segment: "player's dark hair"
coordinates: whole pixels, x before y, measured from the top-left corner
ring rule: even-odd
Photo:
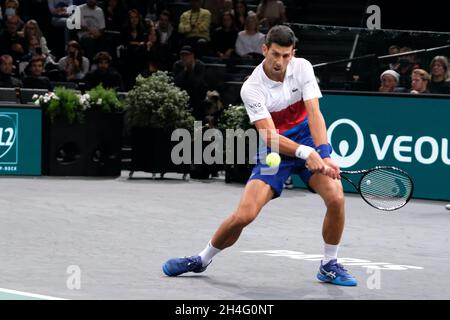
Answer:
[[[291,28],[288,27],[283,25],[275,25],[277,26],[272,27],[267,34],[265,39],[265,43],[267,47],[270,47],[272,43],[275,43],[280,46],[285,47],[294,46],[295,48],[296,42],[297,40],[295,35]]]

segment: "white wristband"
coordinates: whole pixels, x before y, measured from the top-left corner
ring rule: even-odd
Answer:
[[[297,149],[295,153],[296,157],[300,158],[304,160],[307,160],[310,155],[314,150],[314,148],[304,145],[300,145]]]

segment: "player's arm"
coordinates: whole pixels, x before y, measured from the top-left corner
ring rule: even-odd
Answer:
[[[309,100],[304,101],[306,110],[308,115],[308,122],[311,134],[315,145],[319,147],[320,151],[325,153],[325,156],[322,156],[326,165],[334,169],[334,173],[330,176],[333,178],[339,178],[340,172],[339,166],[333,162],[329,156],[330,150],[327,151],[328,145],[327,131],[325,121],[323,116],[320,110],[318,98],[314,98]]]
[[[273,121],[271,118],[265,118],[254,122],[254,124],[266,144],[271,148],[277,150],[282,154],[293,157],[297,157],[305,159],[309,169],[313,172],[318,172],[330,175],[325,171],[326,167],[324,162],[316,151],[307,146],[303,146],[280,134],[277,131]]]

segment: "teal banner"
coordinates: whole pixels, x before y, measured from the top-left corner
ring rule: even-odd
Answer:
[[[450,200],[450,155],[449,151],[450,129],[450,99],[422,97],[401,95],[397,96],[384,96],[325,94],[320,100],[321,110],[324,116],[328,130],[328,138],[334,150],[332,157],[341,166],[342,170],[356,170],[367,169],[381,165],[398,167],[408,172],[414,181],[415,188],[413,197],[417,198],[441,200]],[[296,186],[305,187],[297,176],[293,178]],[[346,191],[352,191],[351,186],[343,182]]]
[[[34,107],[26,107],[0,106],[0,175],[41,175],[41,109]]]

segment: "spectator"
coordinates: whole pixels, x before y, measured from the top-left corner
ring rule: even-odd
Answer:
[[[38,55],[42,55],[42,50],[40,42],[38,37],[34,35],[30,36],[26,39],[25,47],[28,49],[27,50],[26,54],[19,60],[23,61],[30,61],[34,56]]]
[[[160,15],[158,20],[155,25],[155,28],[159,34],[160,44],[168,46],[170,51],[174,50],[178,47],[177,33],[173,26],[170,22],[170,12],[166,10],[163,10]]]
[[[194,115],[197,120],[203,120],[204,116],[204,113],[202,109],[204,99],[207,89],[205,78],[205,66],[201,61],[196,59],[193,48],[188,45],[184,45],[180,51],[180,60],[175,63],[173,67],[174,83],[183,90],[186,90],[190,98],[189,103]]]
[[[13,58],[9,55],[3,55],[1,56],[0,57],[0,87],[7,88],[23,87],[22,86],[22,82],[18,79],[13,76],[14,65],[13,64]]]
[[[64,30],[64,43],[67,44],[70,39],[70,35],[69,31],[67,27],[67,20],[70,15],[67,9],[74,4],[72,0],[48,0],[48,4],[49,10],[51,14],[51,23],[53,27],[58,28]]]
[[[235,47],[237,53],[240,57],[247,58],[262,57],[262,46],[264,43],[265,35],[259,32],[258,27],[258,23],[257,19],[256,14],[249,14],[247,17],[244,31],[239,32]]]
[[[105,26],[106,30],[116,31],[121,32],[126,18],[126,13],[125,15],[126,10],[124,5],[123,0],[107,0],[103,2],[103,10],[105,18]]]
[[[89,70],[90,64],[89,60],[83,56],[83,52],[81,47],[78,42],[73,40],[68,43],[66,50],[66,56],[61,58],[58,62],[59,69],[64,73],[64,80],[77,82],[85,77]]]
[[[381,85],[378,91],[381,92],[399,92],[396,90],[398,85],[400,76],[396,71],[391,70],[387,70],[382,73],[380,77]]]
[[[81,26],[81,30],[78,34],[79,41],[81,45],[85,52],[86,58],[87,56],[90,60],[96,51],[97,53],[97,49],[102,47],[100,43],[103,31],[105,28],[105,20],[103,10],[97,6],[97,0],[87,0],[86,4],[80,5]]]
[[[41,49],[41,54],[48,56],[50,52],[47,46],[47,42],[45,37],[44,37],[40,28],[36,20],[30,20],[25,23],[22,33],[22,34],[25,40],[25,43],[29,43],[31,37],[35,37],[37,38],[39,42],[39,46]]]
[[[130,9],[128,13],[127,21],[123,30],[122,31],[122,42],[124,45],[124,49],[121,55],[122,60],[125,64],[125,68],[122,71],[123,78],[127,88],[133,85],[137,74],[144,68],[145,62],[145,52],[146,32],[143,19],[141,15],[137,9]]]
[[[30,64],[30,76],[26,76],[23,80],[23,88],[46,89],[52,92],[53,88],[50,81],[47,77],[43,76],[44,70],[44,63],[45,61],[43,57],[38,54],[31,59]]]
[[[115,89],[119,91],[123,91],[123,84],[121,75],[115,70],[111,67],[112,59],[111,55],[108,52],[102,51],[96,54],[94,58],[95,68],[96,69],[86,74],[84,81],[86,85],[87,90],[94,88],[102,83],[105,88],[111,88]]]
[[[414,69],[412,73],[412,83],[411,87],[412,89],[410,93],[415,94],[420,94],[429,93],[428,86],[429,82],[431,78],[428,72],[422,69]]]
[[[230,0],[204,0],[203,3],[203,8],[208,10],[211,14],[211,28],[214,29],[220,26],[221,24],[221,19],[225,11],[229,11],[232,10],[232,1]]]
[[[277,24],[285,23],[287,20],[286,18],[285,7],[282,1],[272,0],[262,0],[257,8],[257,17],[260,24],[264,27],[268,29]]]
[[[6,0],[4,3],[4,14],[5,18],[12,16],[20,16],[19,13],[19,1],[17,0]],[[22,27],[23,23],[20,19],[20,27]]]
[[[151,61],[153,66],[157,66],[157,70],[169,70],[172,66],[173,61],[169,52],[169,48],[167,45],[161,44],[160,35],[155,28],[151,28],[147,37],[145,45],[146,53],[146,57],[145,61]]]
[[[431,93],[442,94],[450,94],[450,87],[449,70],[448,59],[444,56],[435,56],[430,64],[431,80],[429,87]]]
[[[234,17],[230,11],[226,11],[223,15],[222,20],[222,26],[216,29],[212,34],[212,45],[215,52],[219,57],[223,59],[231,57],[235,50],[235,46],[238,34],[237,29],[234,24]]]
[[[191,9],[183,13],[180,18],[179,29],[180,34],[184,35],[184,43],[189,45],[193,47],[197,50],[197,54],[201,50],[210,39],[209,28],[210,30],[211,13],[207,10],[200,7],[200,0],[191,0]]]
[[[20,18],[17,16],[8,16],[6,20],[6,29],[0,37],[0,53],[4,53],[8,54],[12,56],[14,60],[19,60],[23,56],[25,44],[23,39],[18,32],[20,23]]]
[[[391,55],[397,54],[400,53],[400,47],[397,45],[391,45],[388,49],[388,54]]]
[[[124,29],[122,30],[122,34],[123,42],[128,50],[137,50],[144,47],[146,37],[144,23],[141,15],[136,9],[128,10],[128,15],[126,23]]]
[[[416,54],[408,54],[410,55],[401,56],[398,61],[394,66],[393,70],[400,74],[400,78],[397,86],[408,92],[410,88],[411,84],[411,77],[412,71],[416,69],[420,69],[420,65],[417,60],[418,60]],[[408,47],[402,47],[399,53],[405,53],[410,52],[413,50]]]
[[[243,0],[239,0],[235,2],[233,10],[234,15],[235,19],[235,24],[238,30],[240,31],[244,30],[245,26],[245,24],[248,14],[248,10],[246,2]]]

